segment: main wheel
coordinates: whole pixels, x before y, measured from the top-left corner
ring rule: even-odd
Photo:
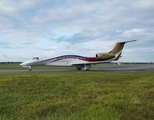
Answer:
[[[81,70],[83,68],[77,68],[77,70]]]
[[[90,70],[90,66],[88,66],[84,68],[86,69],[84,70],[89,71]]]

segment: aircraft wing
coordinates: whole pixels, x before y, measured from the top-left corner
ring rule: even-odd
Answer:
[[[111,63],[111,61],[95,61],[97,62],[93,62],[81,63],[76,63],[72,64],[72,66],[85,65],[89,65],[98,64],[107,63]]]

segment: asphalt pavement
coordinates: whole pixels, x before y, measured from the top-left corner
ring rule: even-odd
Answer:
[[[96,67],[90,70],[91,71],[87,71],[81,70],[82,71],[76,70],[74,67],[74,70],[70,69],[72,70],[68,69],[69,70],[65,69],[61,69],[57,70],[58,69],[54,70],[38,70],[40,69],[36,70],[32,70],[31,72],[27,69],[23,70],[0,70],[0,73],[46,73],[59,72],[131,72],[146,71],[144,72],[149,71],[154,72],[154,65],[150,65],[134,66],[124,65],[124,66],[122,65],[120,66],[115,66],[111,67],[113,66],[107,67],[100,67],[102,68],[98,67],[98,68]]]

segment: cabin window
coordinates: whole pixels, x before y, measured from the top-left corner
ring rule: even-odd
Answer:
[[[39,57],[34,57],[33,60],[39,60]]]

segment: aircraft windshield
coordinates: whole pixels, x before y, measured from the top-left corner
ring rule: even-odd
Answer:
[[[33,60],[39,60],[39,57],[34,57]]]

